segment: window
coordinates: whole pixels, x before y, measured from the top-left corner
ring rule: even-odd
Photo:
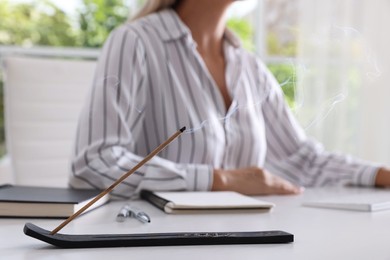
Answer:
[[[267,65],[281,85],[289,106],[294,108],[296,75],[295,63],[295,59],[297,51],[297,36],[298,10],[298,0],[246,0],[248,1],[238,2],[232,8],[231,13],[235,14],[229,19],[228,26],[240,36],[243,42],[244,47],[257,53],[260,57]]]

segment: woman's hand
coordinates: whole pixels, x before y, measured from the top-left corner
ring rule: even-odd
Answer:
[[[390,169],[386,168],[380,168],[377,173],[375,181],[375,185],[379,187],[390,187]]]
[[[289,182],[262,169],[255,167],[233,170],[214,169],[214,180],[212,190],[217,191],[228,190],[237,192],[248,195],[258,195],[281,194],[298,194],[303,191],[303,187],[298,187]]]

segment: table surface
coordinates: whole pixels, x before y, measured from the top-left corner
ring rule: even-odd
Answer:
[[[179,259],[183,260],[200,259],[314,259],[390,259],[390,210],[374,212],[363,212],[305,207],[301,204],[305,201],[332,196],[341,196],[358,193],[376,193],[378,197],[390,197],[390,190],[342,187],[335,188],[307,189],[302,195],[294,196],[276,196],[256,197],[262,200],[274,202],[277,206],[268,212],[212,213],[173,215],[166,214],[153,206],[143,201],[133,201],[132,205],[140,207],[151,216],[151,223],[144,224],[134,219],[130,219],[121,223],[115,221],[116,214],[125,202],[113,202],[75,219],[58,233],[71,234],[111,234],[201,231],[206,232],[281,230],[294,234],[295,242],[287,244],[249,245],[219,245],[148,247],[73,249],[59,249],[23,234],[23,229],[25,222],[31,222],[47,230],[51,230],[58,226],[63,220],[53,219],[0,219],[0,259],[133,259]]]

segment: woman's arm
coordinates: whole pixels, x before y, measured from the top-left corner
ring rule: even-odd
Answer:
[[[70,185],[76,188],[92,188],[105,189],[126,172],[131,169],[144,158],[136,153],[138,146],[145,146],[141,138],[148,139],[148,134],[145,128],[145,112],[144,107],[150,94],[149,90],[147,53],[146,49],[139,35],[127,25],[113,31],[104,46],[96,68],[95,76],[91,92],[80,116],[72,165],[72,172],[70,180]],[[156,156],[144,166],[130,176],[114,190],[112,194],[127,198],[138,193],[141,189],[162,190],[210,190],[212,181],[212,167],[202,164],[181,164]]]
[[[303,191],[303,187],[298,187],[287,181],[266,171],[256,167],[251,167],[242,169],[232,170],[214,169],[214,178],[212,190],[216,191],[225,190],[229,190],[239,192],[243,194],[252,195],[284,194],[298,194]]]
[[[304,131],[296,120],[285,102],[282,90],[274,78],[264,65],[260,64],[260,70],[259,74],[263,76],[262,82],[267,82],[269,91],[267,96],[262,105],[262,109],[266,131],[267,146],[266,169],[288,180],[297,185],[308,186],[319,186],[341,184],[350,184],[366,186],[375,186],[375,177],[379,168],[376,164],[365,161],[343,154],[327,152],[318,142],[307,137]]]

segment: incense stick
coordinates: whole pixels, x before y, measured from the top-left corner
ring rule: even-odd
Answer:
[[[148,161],[151,159],[162,150],[175,139],[181,134],[185,131],[186,127],[183,127],[175,133],[163,143],[161,144],[134,167],[118,179],[110,186],[105,190],[103,191],[87,204],[68,218],[57,227],[53,230],[52,230],[50,234],[53,235],[57,233],[59,231],[74,219],[82,213],[100,199],[107,194],[113,190],[116,186],[122,182],[133,173],[141,167]]]

